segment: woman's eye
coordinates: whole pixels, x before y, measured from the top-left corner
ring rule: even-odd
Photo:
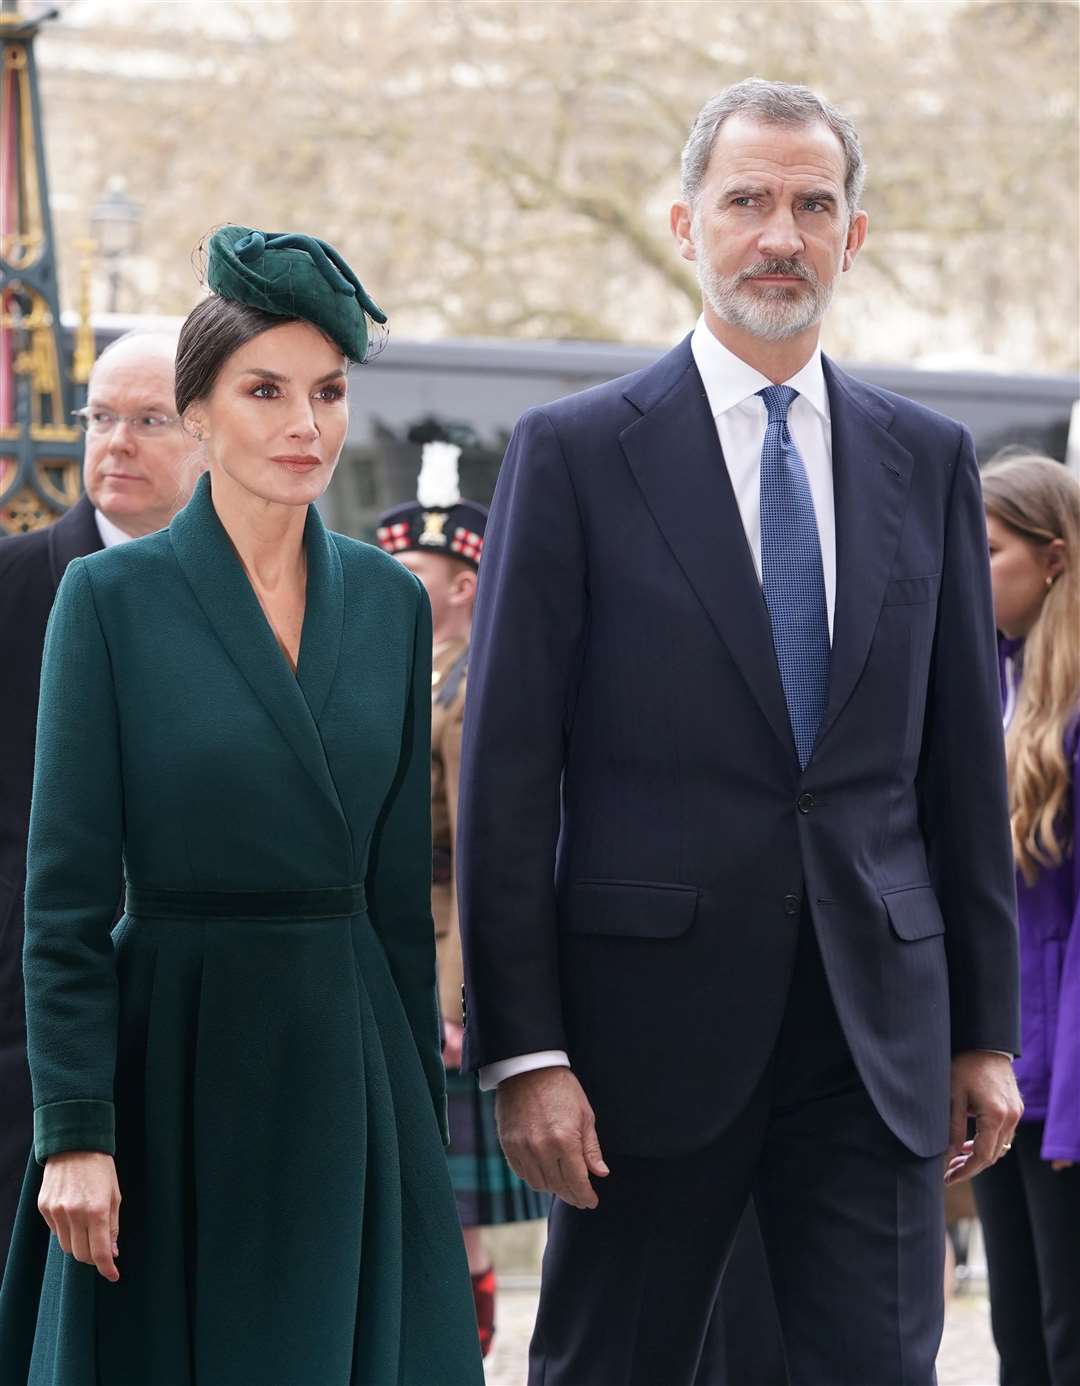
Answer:
[[[269,383],[264,383],[255,387],[251,393],[253,397],[264,399],[268,399],[277,397],[277,387]]]
[[[331,402],[339,400],[345,397],[345,390],[342,386],[336,385],[331,385],[325,387],[318,392],[318,396],[327,402]]]

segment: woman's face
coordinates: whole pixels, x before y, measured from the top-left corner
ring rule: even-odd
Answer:
[[[195,403],[188,412],[188,420],[205,442],[212,473],[225,475],[232,484],[264,501],[305,506],[323,494],[334,472],[346,435],[348,423],[346,358],[321,332],[305,322],[289,322],[255,336],[226,360],[208,397]]]
[[[1006,637],[1026,637],[1039,616],[1048,588],[1048,578],[1054,577],[1061,569],[1060,540],[1046,545],[1033,543],[1015,532],[990,513],[986,518],[990,558],[992,589],[996,626]]]

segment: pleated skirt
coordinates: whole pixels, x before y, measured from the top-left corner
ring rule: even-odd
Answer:
[[[30,1160],[0,1299],[0,1384],[6,1386],[479,1386],[483,1381],[469,1281],[445,1156],[421,1063],[381,945],[366,915],[330,920],[122,920],[116,934],[120,1006],[116,1083],[117,1167],[121,1193],[118,1285],[62,1253],[36,1210],[41,1170]]]

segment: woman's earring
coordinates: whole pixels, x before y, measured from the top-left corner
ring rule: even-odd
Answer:
[[[1047,575],[1045,582],[1046,588],[1049,589],[1053,586],[1054,580],[1054,575]]]

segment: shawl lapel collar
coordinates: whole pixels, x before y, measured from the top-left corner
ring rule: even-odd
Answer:
[[[344,580],[341,557],[335,542],[326,529],[313,504],[309,507],[305,530],[305,543],[308,561],[307,598],[297,673],[299,685],[315,723],[319,721],[335,678],[342,648],[344,615]]]
[[[789,715],[778,670],[767,611],[702,381],[686,339],[662,360],[632,380],[623,393],[643,414],[619,435],[625,454],[648,506],[667,543],[778,738],[794,761],[795,751]]]
[[[188,505],[174,519],[169,528],[171,543],[184,576],[218,639],[317,786],[340,809],[315,719],[328,694],[340,652],[344,597],[340,560],[313,506],[309,507],[305,533],[308,562],[307,602],[301,641],[299,678],[293,675],[212,504],[209,474],[202,476]],[[309,706],[307,693],[316,706]]]
[[[894,411],[886,398],[843,373],[828,358],[822,358],[830,401],[836,534],[837,584],[829,700],[817,740],[818,746],[849,699],[866,662],[904,522],[913,465],[912,455],[889,433]]]

